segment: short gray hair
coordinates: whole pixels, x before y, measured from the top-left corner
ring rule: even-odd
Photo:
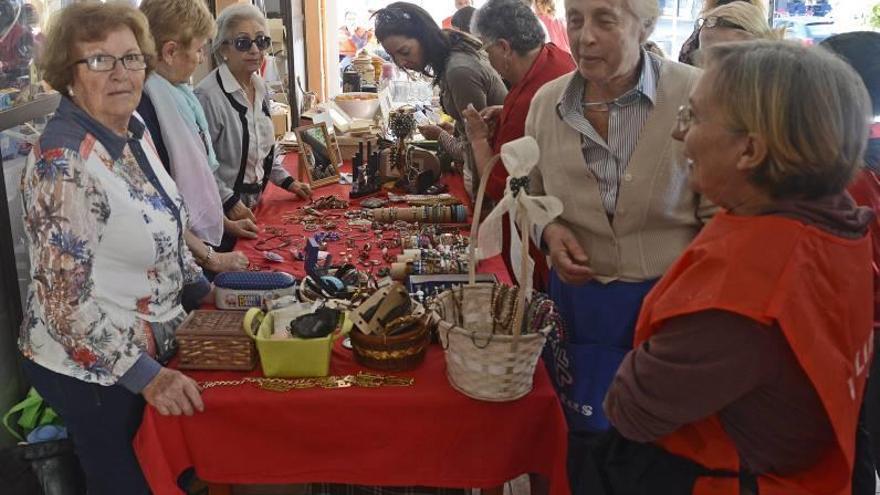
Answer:
[[[640,40],[643,44],[651,36],[656,26],[657,21],[660,16],[660,9],[658,0],[627,0],[628,6],[631,11],[637,18],[645,29],[644,39]]]
[[[216,21],[217,27],[217,34],[212,43],[212,52],[218,65],[225,63],[220,53],[225,41],[229,39],[234,29],[242,22],[247,20],[251,20],[256,22],[262,26],[264,31],[268,33],[268,24],[266,19],[262,12],[256,7],[250,4],[238,3],[227,7],[222,10],[218,16]]]
[[[519,55],[524,55],[533,50],[542,46],[545,41],[545,33],[541,23],[530,7],[521,0],[489,0],[486,4],[475,12],[471,27],[472,33],[482,38],[487,42],[493,42],[504,38]]]

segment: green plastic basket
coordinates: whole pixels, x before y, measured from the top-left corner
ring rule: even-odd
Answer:
[[[252,308],[246,313],[243,324],[244,331],[255,340],[256,345],[264,375],[268,377],[305,377],[328,376],[330,359],[333,346],[336,340],[350,330],[350,325],[344,325],[326,337],[311,339],[291,338],[279,340],[271,338],[274,327],[274,321],[273,312],[263,313],[259,308]]]

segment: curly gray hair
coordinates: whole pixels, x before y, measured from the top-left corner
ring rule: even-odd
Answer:
[[[264,32],[268,33],[268,26],[266,18],[258,8],[250,4],[239,3],[227,7],[222,10],[216,19],[217,29],[217,34],[213,40],[211,45],[212,53],[218,65],[225,63],[221,55],[221,50],[225,42],[229,40],[240,23],[247,20],[251,20],[261,25]]]
[[[520,55],[524,55],[533,50],[542,46],[545,41],[545,32],[539,20],[530,7],[521,0],[489,0],[486,4],[475,12],[471,27],[472,33],[480,37],[487,43],[491,43],[501,39],[507,40],[513,49]]]

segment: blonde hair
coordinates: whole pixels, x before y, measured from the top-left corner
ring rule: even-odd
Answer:
[[[750,3],[742,1],[734,1],[734,2],[717,7],[707,12],[702,16],[705,18],[716,17],[737,25],[757,39],[774,40],[779,40],[783,39],[784,29],[772,29],[769,24],[764,10],[760,7]]]
[[[155,42],[160,58],[163,45],[169,41],[175,41],[188,48],[194,38],[212,38],[215,33],[215,25],[214,20],[203,0],[143,0],[139,8],[148,19],[151,32]]]
[[[843,191],[861,165],[872,117],[869,97],[859,77],[845,62],[823,50],[809,49],[792,42],[778,41],[751,41],[716,45],[706,51],[707,77],[712,77],[713,90],[720,114],[726,117],[728,125],[735,131],[758,134],[767,142],[767,156],[765,162],[751,174],[750,181],[776,198],[798,198],[813,199]]]
[[[538,14],[548,15],[551,16],[555,16],[556,10],[555,0],[534,0],[535,9]]]
[[[149,31],[147,19],[140,11],[123,2],[97,3],[92,1],[72,4],[56,12],[53,16],[48,29],[46,43],[39,64],[44,80],[54,89],[65,96],[69,96],[69,87],[73,82],[75,61],[82,56],[78,51],[79,43],[105,40],[110,33],[126,27],[131,30],[142,53],[147,56],[147,68],[144,76],[149,75],[153,68],[153,58],[155,54],[155,46]]]

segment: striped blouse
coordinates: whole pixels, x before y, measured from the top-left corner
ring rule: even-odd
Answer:
[[[583,100],[586,80],[576,72],[563,95],[559,109],[562,120],[581,134],[581,148],[590,172],[595,176],[599,184],[602,203],[607,214],[612,217],[615,211],[621,177],[625,175],[630,158],[637,145],[642,128],[654,106],[656,95],[657,78],[660,70],[661,60],[643,50],[642,59],[642,70],[638,84],[630,91],[608,104],[609,115],[608,138],[607,143],[593,127],[584,115],[585,106]]]

